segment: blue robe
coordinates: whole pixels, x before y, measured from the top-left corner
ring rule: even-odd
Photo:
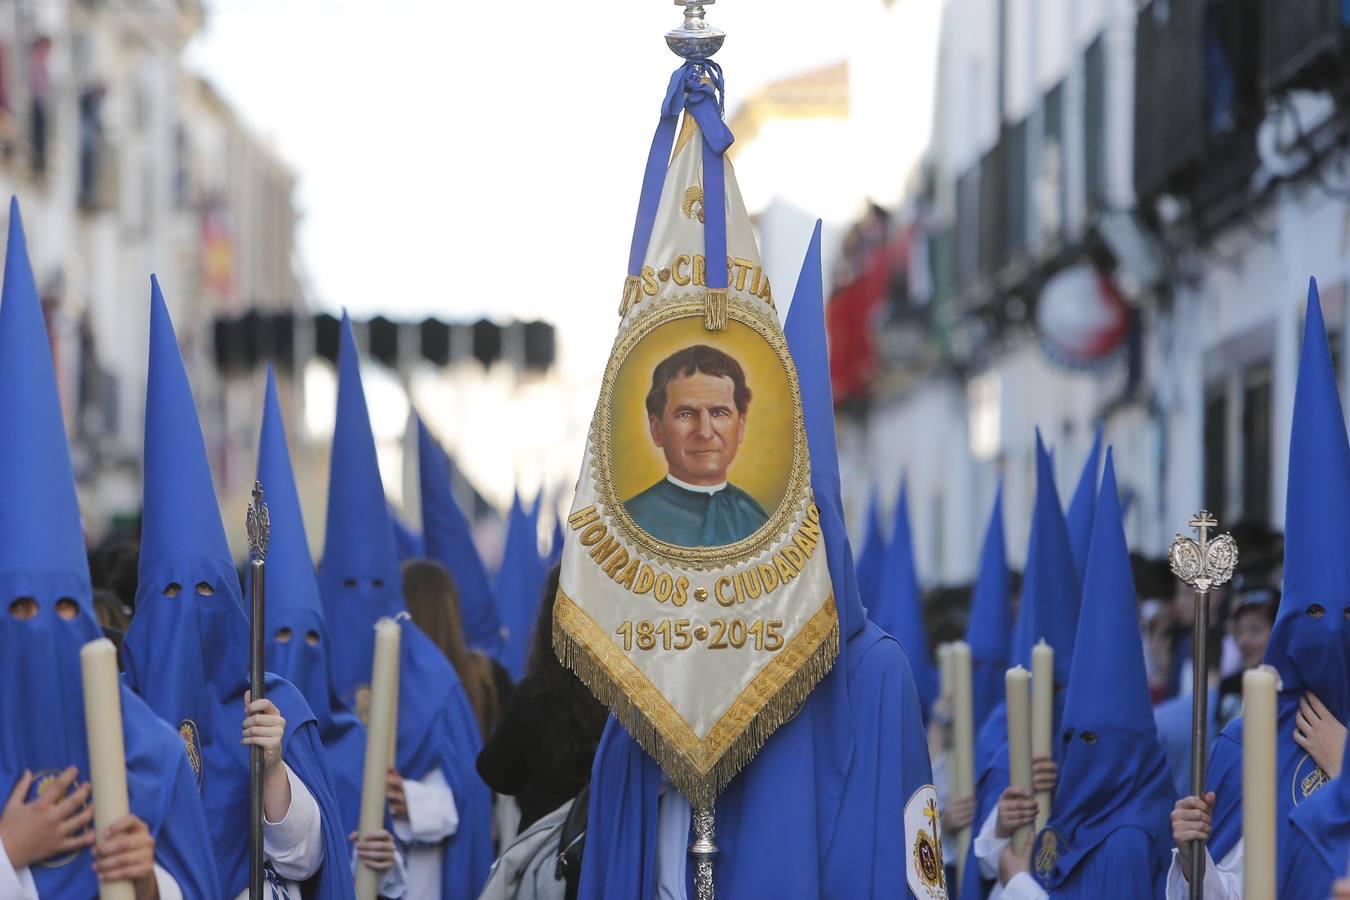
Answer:
[[[637,525],[657,540],[684,547],[711,547],[735,543],[751,536],[767,521],[767,514],[757,500],[736,485],[728,483],[725,488],[712,494],[687,490],[664,479],[624,502],[624,507]]]
[[[1282,844],[1278,846],[1278,896],[1293,898],[1312,897],[1321,898],[1330,896],[1332,883],[1345,874],[1350,853],[1350,785],[1338,778],[1326,789],[1310,797],[1289,815]]]
[[[921,731],[902,724],[918,722],[918,698],[898,644],[870,623],[848,646],[851,717],[857,731],[852,763],[842,782],[819,760],[830,751],[817,743],[820,723],[829,721],[830,681],[843,676],[837,669],[810,695],[800,712],[771,736],[754,760],[735,778],[716,802],[716,840],[720,850],[715,866],[718,894],[743,900],[813,897],[858,900],[907,897],[905,848],[877,843],[886,835],[904,835],[903,811],[906,799],[931,778],[929,762]],[[649,900],[653,897],[660,769],[613,718],[603,735],[593,770],[593,785],[607,785],[607,790],[591,789],[587,843],[579,900]],[[690,865],[688,895],[694,897]]]

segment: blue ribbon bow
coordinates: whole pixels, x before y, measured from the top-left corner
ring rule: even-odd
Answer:
[[[720,66],[708,59],[695,59],[685,63],[671,75],[645,169],[627,274],[639,277],[654,226],[666,169],[674,142],[679,114],[686,109],[698,125],[703,138],[704,187],[704,240],[708,289],[728,288],[726,249],[725,177],[722,157],[735,138],[722,119],[724,107],[724,80]]]

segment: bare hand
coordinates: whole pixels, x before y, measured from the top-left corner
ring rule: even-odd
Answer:
[[[406,797],[404,789],[404,780],[397,770],[391,767],[387,773],[387,796],[391,817],[398,819],[407,819]]]
[[[1316,764],[1331,778],[1336,778],[1340,773],[1347,733],[1346,729],[1312,692],[1308,692],[1300,698],[1294,739],[1313,759]]]
[[[50,786],[31,802],[24,802],[34,780],[31,771],[26,770],[15,786],[0,816],[0,840],[13,867],[18,870],[58,855],[70,854],[93,844],[95,836],[92,830],[86,830],[93,817],[93,804],[87,804],[91,788],[88,783],[81,784],[73,793],[67,793],[76,780],[77,768],[68,766]]]
[[[1333,894],[1331,900],[1350,900],[1350,878],[1344,878],[1336,881],[1333,886]]]
[[[1018,828],[1035,823],[1039,807],[1031,793],[1027,789],[1008,787],[998,799],[995,833],[997,837],[1006,839],[1011,837]]]
[[[999,859],[999,880],[1001,884],[1005,885],[1019,873],[1029,871],[1029,864],[1033,841],[1028,840],[1024,851],[1018,852],[1015,848],[1015,842],[1009,844],[1002,852]]]
[[[959,832],[970,826],[973,820],[975,808],[975,797],[964,797],[963,798],[951,800],[941,814],[940,818],[944,827],[953,833]]]
[[[393,867],[395,860],[395,845],[392,835],[382,829],[359,837],[356,832],[350,833],[349,840],[355,844],[358,859],[369,868],[378,872],[383,872]]]
[[[1191,866],[1191,842],[1196,840],[1208,841],[1212,832],[1212,817],[1216,796],[1214,792],[1207,792],[1203,799],[1193,796],[1179,800],[1171,814],[1171,821],[1173,836],[1177,848],[1182,873],[1189,882]]]
[[[158,900],[158,891],[154,871],[154,854],[155,842],[145,823],[133,815],[126,815],[112,824],[100,837],[94,848],[94,868],[100,881],[108,882],[126,880],[133,882],[137,900]]]
[[[1058,765],[1050,756],[1033,757],[1032,773],[1033,793],[1047,792],[1053,793],[1057,787]]]
[[[251,701],[251,691],[245,691],[245,709],[246,715],[242,727],[242,744],[261,747],[263,751],[265,769],[274,770],[282,764],[282,742],[285,730],[285,720],[272,702],[266,698],[256,701]]]

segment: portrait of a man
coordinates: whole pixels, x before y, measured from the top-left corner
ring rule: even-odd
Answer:
[[[748,538],[768,520],[765,510],[750,494],[728,481],[728,472],[745,438],[752,393],[740,363],[727,353],[700,343],[677,351],[656,365],[645,403],[651,440],[664,456],[668,472],[666,477],[625,501],[626,510],[637,525],[654,538],[672,544],[693,547],[722,546]]]

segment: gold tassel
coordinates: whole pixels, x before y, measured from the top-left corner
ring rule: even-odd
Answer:
[[[641,301],[642,295],[641,279],[637,276],[630,275],[625,278],[619,314],[622,319],[635,306]]]
[[[729,302],[727,289],[709,289],[706,294],[704,310],[705,314],[705,329],[709,331],[724,331],[727,327]]]
[[[559,661],[576,675],[602,704],[608,707],[630,735],[656,760],[673,784],[695,807],[712,805],[716,798],[739,772],[752,761],[772,733],[795,715],[812,690],[831,671],[839,652],[840,640],[838,622],[833,623],[829,634],[804,661],[769,703],[765,705],[708,772],[700,772],[694,761],[679,753],[662,739],[658,730],[643,711],[636,706],[586,646],[574,640],[555,616],[552,636],[554,649]]]

